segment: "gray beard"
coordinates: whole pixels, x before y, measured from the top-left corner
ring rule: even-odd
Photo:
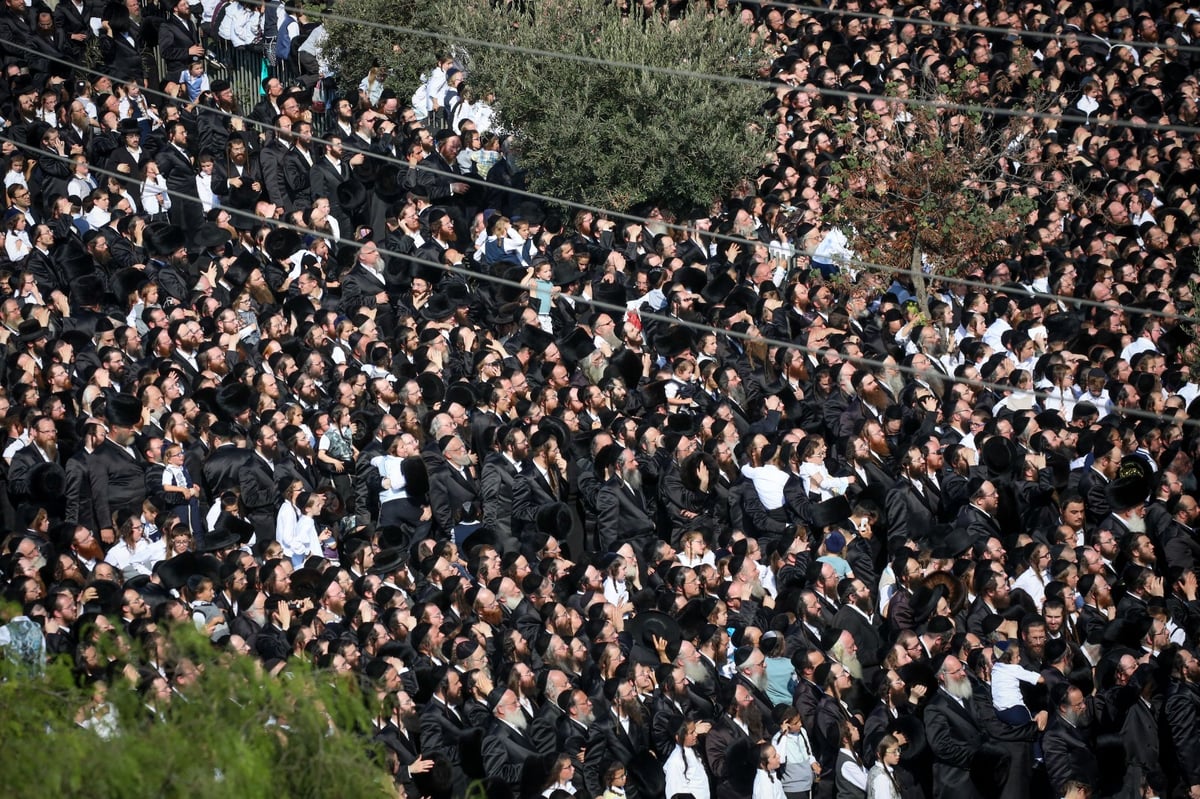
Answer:
[[[704,683],[708,678],[708,672],[700,662],[685,662],[683,665],[686,677],[693,683]]]
[[[1146,525],[1145,518],[1136,514],[1127,518],[1121,517],[1131,533],[1146,533]]]
[[[527,719],[521,710],[517,709],[503,716],[502,720],[521,732],[525,731],[528,725]]]
[[[624,480],[633,488],[638,491],[642,490],[643,480],[640,470],[635,469],[624,474]]]
[[[956,698],[966,702],[972,698],[972,688],[968,679],[964,678],[957,680],[948,680],[943,684],[946,691]]]

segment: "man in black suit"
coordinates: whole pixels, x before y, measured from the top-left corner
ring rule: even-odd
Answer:
[[[342,293],[340,310],[350,317],[362,308],[376,309],[376,324],[383,330],[389,329],[391,324],[391,315],[385,277],[383,272],[384,264],[377,245],[373,242],[368,241],[360,249],[354,266],[342,281]]]
[[[1009,604],[1009,582],[1007,576],[1002,572],[980,566],[975,576],[976,598],[968,613],[967,628],[972,634],[984,636],[983,624],[986,619],[1007,609]]]
[[[196,170],[193,158],[188,149],[188,128],[179,120],[165,124],[165,132],[168,143],[158,153],[155,159],[172,200],[169,216],[173,224],[180,226],[188,236],[194,233],[204,221],[202,207],[196,199]]]
[[[863,668],[862,679],[869,684],[882,660],[884,642],[881,632],[881,619],[876,615],[870,588],[860,579],[843,579],[839,585],[839,594],[842,604],[833,620],[833,626],[850,633],[858,647],[857,657]]]
[[[820,764],[822,772],[832,776],[836,774],[836,765],[842,738],[841,728],[844,721],[857,724],[852,718],[845,699],[853,686],[853,677],[842,664],[827,660],[814,670],[814,681],[823,691],[814,709],[812,720],[808,726],[814,756]]]
[[[512,534],[512,507],[513,487],[529,454],[529,436],[519,428],[500,429],[504,431],[499,451],[489,452],[484,460],[480,479],[484,524],[495,533],[498,548],[503,552],[518,551],[518,541]]]
[[[1180,568],[1185,573],[1194,569],[1200,564],[1200,539],[1197,535],[1196,527],[1200,514],[1200,505],[1192,494],[1183,494],[1168,507],[1172,514],[1171,521],[1163,536],[1163,550],[1167,563]]]
[[[238,483],[238,474],[252,453],[236,445],[232,426],[227,422],[217,421],[210,429],[211,452],[205,460],[200,472],[206,500],[210,505],[216,502],[220,492]]]
[[[660,761],[665,762],[676,746],[676,734],[685,720],[698,720],[702,722],[697,728],[698,734],[704,734],[711,729],[711,723],[702,717],[693,703],[684,666],[678,663],[660,664],[657,670],[658,687],[651,696],[650,705],[652,724],[652,746]]]
[[[457,157],[462,148],[461,139],[456,135],[451,135],[439,143],[437,149],[426,156],[421,163],[423,168],[418,175],[418,184],[433,203],[440,205],[452,205],[461,208],[470,187],[465,183],[457,179],[459,172]]]
[[[395,779],[408,795],[419,793],[413,783],[413,775],[426,772],[433,766],[433,761],[422,757],[419,733],[420,720],[415,703],[408,693],[402,690],[386,694],[383,702],[384,712],[376,723],[376,730],[372,740],[383,745],[396,756],[399,768]],[[399,676],[393,666],[384,660],[377,660],[380,666],[375,668],[383,673],[379,680],[384,685],[399,684]],[[368,664],[367,671],[372,671],[372,664]]]
[[[512,522],[514,535],[519,538],[525,534],[535,531],[537,515],[542,509],[565,500],[568,492],[567,477],[567,464],[557,439],[548,429],[538,429],[530,439],[530,449],[532,456],[526,463],[513,485]]]
[[[284,206],[286,212],[311,207],[312,201],[310,174],[316,162],[316,154],[312,149],[312,124],[304,121],[294,123],[293,129],[294,135],[292,146],[283,159],[283,174],[289,200]]]
[[[286,632],[291,624],[292,612],[285,597],[274,593],[265,600],[264,611],[268,620],[259,632],[255,642],[255,651],[260,659],[273,666],[286,661],[290,653]]]
[[[969,504],[961,510],[955,522],[956,527],[967,532],[973,544],[992,538],[1002,539],[1003,535],[999,524],[994,515],[999,505],[999,494],[991,480],[970,480],[969,493]]]
[[[1094,737],[1084,725],[1089,709],[1083,693],[1076,687],[1063,683],[1054,687],[1051,692],[1051,700],[1056,713],[1043,738],[1043,748],[1047,775],[1054,790],[1061,795],[1067,782],[1073,781],[1091,784],[1100,772],[1100,765],[1094,751],[1096,743]]]
[[[595,461],[595,468],[605,479],[597,494],[596,503],[598,512],[597,537],[597,550],[602,552],[613,550],[618,545],[627,541],[634,542],[635,550],[641,550],[637,543],[653,538],[656,531],[654,520],[648,513],[646,502],[641,490],[641,476],[635,452],[614,444],[601,451]]]
[[[9,494],[15,505],[35,500],[34,473],[35,469],[43,464],[51,464],[62,466],[57,443],[57,429],[53,420],[48,416],[37,416],[31,420],[30,425],[32,436],[29,444],[15,453],[9,468]]]
[[[1168,769],[1175,774],[1179,787],[1185,789],[1189,797],[1200,797],[1200,748],[1196,744],[1200,731],[1200,663],[1188,649],[1171,647],[1164,653],[1165,661],[1170,677],[1166,690],[1163,708],[1166,724],[1170,731],[1173,756]]]
[[[455,525],[464,521],[478,521],[482,516],[481,496],[475,466],[475,456],[468,451],[461,437],[454,435],[444,436],[437,444],[443,459],[430,474],[430,502],[432,509],[434,528],[443,535],[452,535]]]
[[[888,534],[889,550],[893,551],[898,542],[906,540],[920,540],[933,529],[938,510],[935,499],[925,483],[925,457],[920,447],[910,447],[901,459],[901,477],[887,494],[885,504],[889,525]]]
[[[648,799],[662,794],[665,779],[661,764],[656,769],[644,767],[648,763],[657,763],[650,751],[650,739],[647,713],[640,701],[632,680],[613,678],[604,683],[604,696],[609,705],[608,711],[599,714],[589,731],[584,759],[584,779],[589,796],[601,796],[605,791],[604,776],[610,765],[619,764],[626,766],[628,779],[625,794],[628,799]]]
[[[281,113],[272,120],[275,127],[274,134],[262,148],[259,154],[259,162],[261,170],[263,190],[271,202],[280,207],[287,207],[289,199],[284,173],[284,161],[290,149],[292,125],[291,117]]]
[[[242,505],[248,519],[255,528],[257,541],[260,547],[275,539],[276,516],[280,500],[277,484],[275,461],[278,447],[278,435],[270,425],[255,425],[249,432],[255,448],[238,474]]]
[[[467,755],[472,752],[478,757],[480,735],[478,730],[468,724],[462,714],[462,679],[457,671],[444,666],[423,673],[418,670],[418,682],[427,685],[432,696],[421,703],[420,734],[422,745],[426,752],[440,752],[451,764],[456,796],[465,792],[467,780],[482,777],[481,773],[469,773],[463,764],[471,759]]]
[[[159,51],[164,63],[164,75],[175,79],[188,68],[192,57],[205,55],[205,49],[200,43],[199,29],[196,22],[192,18],[189,3],[185,0],[178,0],[171,6],[172,14],[158,27],[158,41]]]
[[[539,753],[545,756],[556,754],[561,751],[558,733],[566,714],[559,700],[565,693],[568,698],[573,689],[566,673],[559,669],[551,668],[543,671],[538,678],[539,694],[543,699],[528,730],[528,738]]]
[[[309,173],[309,185],[310,195],[313,200],[323,197],[329,200],[331,214],[338,222],[343,233],[349,231],[351,224],[349,216],[339,203],[337,188],[351,179],[350,167],[354,160],[344,158],[342,136],[336,133],[327,135],[324,153],[317,157]],[[355,155],[360,163],[365,156]]]
[[[933,799],[981,799],[983,795],[972,780],[971,766],[985,742],[985,735],[972,710],[973,695],[972,688],[965,666],[958,658],[951,655],[946,657],[938,673],[940,688],[934,695],[925,710],[926,737],[934,759],[933,772]]]
[[[535,786],[539,786],[546,773],[541,756],[525,732],[528,723],[514,691],[506,688],[496,688],[487,699],[494,718],[484,739],[482,749],[484,764],[488,774],[503,780],[509,785],[515,797],[527,797],[536,793]],[[556,753],[552,753],[548,759],[552,763]]]
[[[110,427],[109,435],[92,453],[88,462],[96,519],[103,541],[114,541],[113,514],[120,510],[130,509],[139,511],[146,495],[144,462],[133,447],[135,427],[140,426],[142,409],[139,401],[132,396],[121,394],[109,398],[107,413]]]

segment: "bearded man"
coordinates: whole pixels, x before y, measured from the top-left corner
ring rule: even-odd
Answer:
[[[869,587],[860,579],[848,578],[841,581],[838,590],[841,605],[834,618],[834,626],[851,634],[857,646],[857,658],[862,667],[861,678],[869,682],[873,679],[881,661],[881,651],[884,647],[884,641],[881,634],[882,620],[875,612],[874,600]]]
[[[927,707],[925,713],[926,736],[934,759],[933,773],[934,799],[965,798],[980,799],[983,795],[971,778],[971,764],[985,743],[985,736],[970,706],[973,700],[973,689],[964,664],[956,656],[946,656],[937,674],[939,688]],[[994,769],[993,776],[1002,773],[1000,769]]]
[[[482,753],[487,774],[504,780],[510,787],[515,795],[523,795],[530,779],[542,780],[539,755],[535,746],[526,733],[529,722],[522,711],[516,693],[505,687],[498,687],[488,696],[488,704],[493,716],[487,735],[483,738]]]
[[[43,464],[53,464],[61,468],[62,464],[57,445],[57,429],[51,416],[40,416],[33,419],[30,423],[32,433],[30,443],[16,452],[12,459],[9,474],[9,491],[15,505],[31,502],[45,501],[37,498],[37,482],[35,473],[39,475],[47,469]]]

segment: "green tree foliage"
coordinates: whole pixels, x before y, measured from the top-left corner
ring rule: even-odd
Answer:
[[[311,797],[396,797],[396,789],[378,761],[371,760],[364,737],[354,731],[370,728],[357,687],[342,677],[313,672],[299,664],[280,677],[266,676],[251,658],[216,658],[204,642],[197,642],[186,665],[198,669],[194,681],[154,713],[147,707],[152,695],[138,692],[136,669],[117,667],[108,685],[77,686],[66,663],[52,663],[42,677],[31,677],[0,660],[0,740],[4,740],[4,767],[0,769],[0,792],[7,797],[183,797],[187,799]]]
[[[355,98],[359,84],[375,63],[386,69],[385,84],[395,91],[403,103],[407,103],[418,85],[419,77],[435,66],[434,55],[446,45],[431,37],[400,33],[345,20],[362,20],[405,27],[416,30],[430,29],[439,24],[439,7],[442,1],[424,2],[417,0],[339,0],[334,9],[337,19],[325,19],[326,34],[325,53],[337,69],[339,84],[349,97]]]
[[[762,165],[770,146],[756,113],[766,91],[752,86],[650,73],[624,67],[607,67],[460,42],[468,68],[468,82],[477,92],[495,91],[499,125],[519,138],[522,165],[529,170],[531,188],[537,192],[607,207],[624,208],[646,199],[679,209],[696,204],[705,205]],[[726,76],[754,76],[760,54],[751,51],[748,31],[733,18],[693,13],[669,22],[656,16],[644,20],[636,8],[628,17],[603,0],[543,3],[517,8],[484,0],[438,1],[426,12],[439,17],[434,29],[454,32],[465,39],[487,41],[529,49]],[[386,9],[401,0],[349,0],[358,14],[377,19],[394,19]],[[391,44],[375,32],[363,34],[363,41],[379,59],[404,58],[404,53],[388,55]],[[355,66],[339,59],[340,72],[361,75],[361,56]],[[396,86],[402,97],[410,96],[415,83]],[[435,48],[427,41],[423,49],[427,55]]]
[[[959,274],[966,265],[982,260],[991,263],[1011,255],[1009,238],[1021,230],[1025,218],[1035,207],[1023,190],[1023,179],[1010,168],[1008,161],[1033,129],[1027,118],[985,118],[977,113],[966,113],[925,106],[896,104],[880,100],[884,113],[867,109],[863,113],[864,129],[875,128],[877,139],[847,136],[848,152],[834,165],[830,184],[839,197],[830,221],[846,233],[849,247],[862,261],[891,268],[884,275],[889,282],[897,270],[909,270],[921,311],[928,317],[928,285],[923,269],[933,276]],[[926,98],[951,103],[976,103],[971,87],[978,73],[960,63],[958,84],[937,86]]]

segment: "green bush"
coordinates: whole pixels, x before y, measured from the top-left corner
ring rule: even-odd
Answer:
[[[624,67],[583,64],[557,57],[528,55],[470,43],[459,43],[468,64],[468,82],[478,91],[495,90],[499,125],[519,137],[532,191],[619,210],[647,199],[679,210],[694,204],[707,205],[763,164],[769,145],[756,114],[767,93],[762,89],[701,78],[675,77]],[[599,0],[538,4],[532,15],[486,0],[438,1],[422,12],[437,18],[431,29],[453,32],[465,40],[488,41],[516,47],[726,76],[752,76],[759,62],[748,46],[748,33],[735,19],[695,13],[669,23],[656,18],[644,22],[622,17],[616,7]],[[348,0],[365,17],[384,20],[398,0]],[[405,47],[393,54],[390,40],[371,41],[364,31],[364,43],[375,57],[398,64],[409,56]],[[339,67],[343,73],[361,75],[362,54],[346,60],[346,47],[338,46]],[[431,66],[435,42],[426,40],[421,68]],[[416,84],[414,80],[396,87],[402,98],[410,97]],[[338,41],[351,33],[337,30]]]
[[[119,669],[107,688],[77,687],[66,664],[52,663],[41,678],[19,675],[10,663],[0,661],[0,740],[4,740],[4,767],[0,769],[0,793],[13,799],[52,796],[277,799],[281,797],[396,797],[390,778],[370,755],[366,740],[355,731],[370,728],[356,685],[298,665],[282,677],[267,677],[251,659],[217,659],[199,646],[192,661],[202,673],[153,717],[130,680]],[[103,736],[80,722],[112,713],[115,734]]]

